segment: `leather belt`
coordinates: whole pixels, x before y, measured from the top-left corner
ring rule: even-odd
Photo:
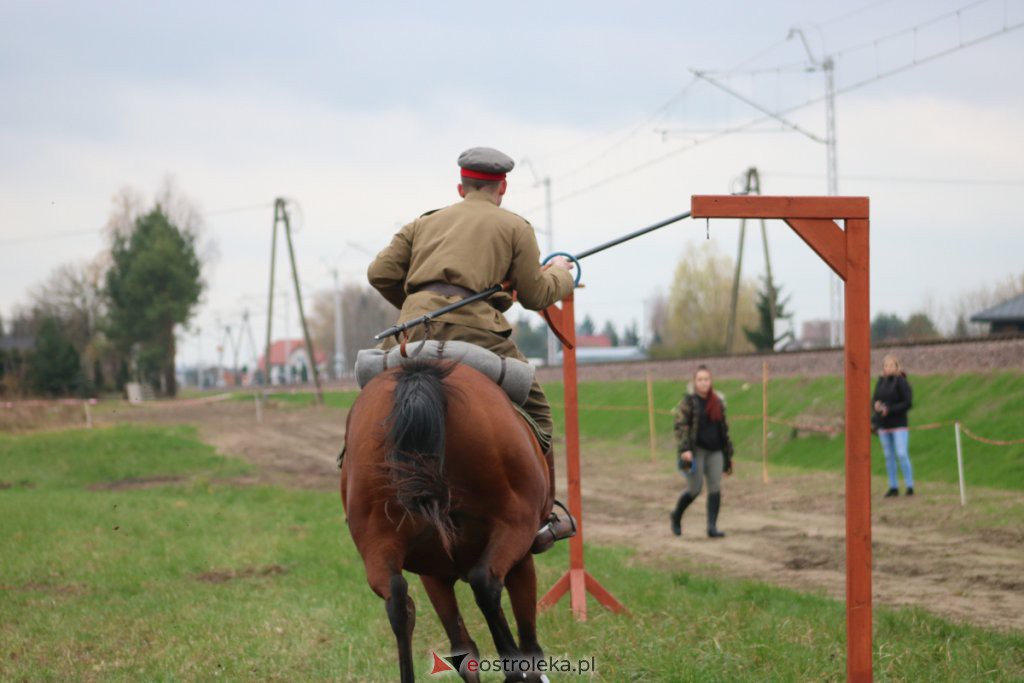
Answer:
[[[426,283],[415,288],[414,292],[427,291],[433,292],[445,296],[458,296],[464,298],[471,296],[476,293],[467,288],[457,285],[439,281],[435,281]]]

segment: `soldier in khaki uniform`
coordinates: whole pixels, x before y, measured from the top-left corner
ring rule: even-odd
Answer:
[[[402,228],[369,266],[367,279],[386,299],[401,310],[399,323],[421,316],[501,282],[509,281],[521,305],[538,311],[570,295],[574,287],[570,261],[558,256],[546,267],[539,266],[540,254],[534,231],[525,219],[500,207],[507,186],[506,175],[515,165],[511,158],[497,150],[477,146],[460,154],[461,181],[457,189],[464,201],[425,214]],[[409,331],[411,339],[460,340],[486,348],[501,356],[526,360],[510,338],[512,327],[502,313],[512,305],[511,295],[500,293],[488,299],[469,304]],[[553,486],[554,470],[550,445],[553,426],[550,407],[536,378],[524,408],[541,430]],[[534,552],[546,550],[554,540],[573,534],[574,525],[570,519],[554,517],[539,533]],[[395,346],[393,337],[382,344],[385,349]]]

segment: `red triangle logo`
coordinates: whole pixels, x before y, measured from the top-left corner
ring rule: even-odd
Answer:
[[[430,673],[433,675],[450,671],[456,671],[449,662],[438,656],[435,652],[431,651],[433,658],[433,668]]]

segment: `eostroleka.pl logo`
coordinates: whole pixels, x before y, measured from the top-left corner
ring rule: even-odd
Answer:
[[[552,657],[538,657],[528,656],[518,659],[501,658],[487,659],[477,659],[466,653],[443,656],[431,651],[433,661],[431,675],[438,675],[450,672],[498,672],[506,675],[533,672],[542,674],[553,673],[584,675],[596,672],[596,661],[593,657],[576,660],[563,659]]]

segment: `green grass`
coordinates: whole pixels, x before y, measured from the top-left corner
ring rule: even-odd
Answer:
[[[910,414],[911,426],[958,419],[979,435],[994,439],[1010,440],[1024,438],[1024,373],[1007,372],[988,374],[943,375],[911,377],[915,402]],[[648,417],[645,410],[633,412],[593,410],[586,406],[647,406],[646,383],[638,381],[586,382],[579,386],[580,430],[585,439],[613,440],[646,447],[648,440]],[[843,416],[844,387],[840,377],[780,378],[769,382],[769,415],[791,420]],[[770,425],[769,463],[824,470],[841,470],[844,462],[844,437],[802,432],[796,436],[788,427]],[[1009,446],[990,446],[962,437],[967,485],[1024,490],[1024,444]],[[724,380],[716,382],[716,388],[726,394],[732,435],[739,461],[761,461],[761,419],[745,420],[739,417],[761,415],[761,384]],[[956,450],[952,425],[937,429],[910,432],[910,453],[916,479],[923,481],[957,482]],[[685,383],[658,381],[654,383],[654,402],[656,409],[672,409],[685,389]],[[671,415],[655,416],[659,447],[670,460],[673,443]],[[564,411],[558,406],[563,400],[561,383],[544,386],[555,411],[556,432],[563,432]],[[877,437],[872,439],[873,472],[877,475],[885,474],[884,459]]]
[[[121,428],[0,438],[0,470],[11,485],[0,493],[0,680],[336,680],[387,681],[397,679],[393,641],[381,601],[367,588],[360,560],[348,536],[337,495],[262,487],[240,488],[216,483],[219,477],[246,470],[240,462],[217,457],[187,429]],[[614,616],[591,602],[591,617],[585,624],[574,621],[564,601],[540,618],[539,633],[548,655],[596,659],[599,681],[841,680],[845,677],[844,612],[841,602],[746,581],[721,580],[635,565],[628,550],[588,547],[588,569],[631,610],[628,616]],[[1020,680],[1024,675],[1024,636],[951,624],[915,609],[875,611],[875,669],[878,680]],[[445,649],[447,642],[422,590],[412,583],[419,614],[414,649],[419,677],[428,679],[429,649]],[[182,483],[145,489],[101,489],[90,486],[125,477],[188,476]],[[459,591],[469,628],[488,657],[494,648],[465,585]],[[550,586],[566,567],[566,545],[539,558],[540,587]]]
[[[290,407],[304,407],[315,405],[314,393],[307,391],[271,393],[268,400]],[[353,404],[359,393],[358,391],[323,391],[324,405],[330,407],[347,409]],[[234,400],[253,401],[253,393],[234,394]]]

